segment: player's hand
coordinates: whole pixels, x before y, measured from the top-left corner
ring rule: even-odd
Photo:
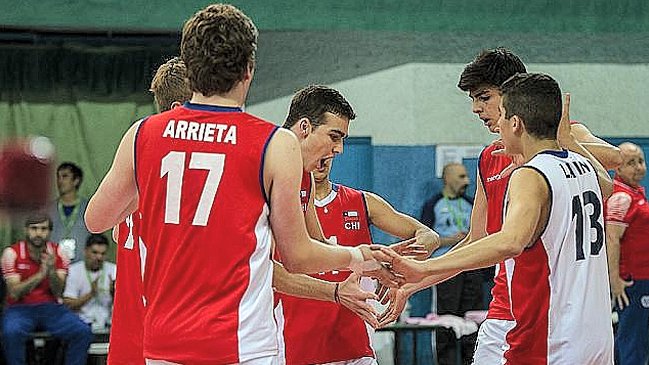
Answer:
[[[568,148],[571,144],[575,142],[574,136],[571,133],[569,107],[570,109],[570,93],[565,93],[564,100],[561,118],[557,132],[557,139],[561,147]]]
[[[630,302],[625,290],[628,287],[632,286],[635,283],[632,281],[626,281],[616,275],[616,276],[611,277],[611,290],[614,302],[620,310],[624,309],[627,306],[629,306]]]
[[[388,308],[382,313],[378,317],[379,327],[385,326],[397,320],[404,309],[408,300],[412,294],[408,291],[402,288],[403,289],[390,289],[387,296],[380,303],[385,304],[389,301]]]
[[[399,255],[388,247],[383,246],[379,248],[385,255],[389,257],[388,259],[384,259],[391,271],[395,274],[399,276],[408,283],[415,283],[420,281],[426,277],[425,271],[422,262],[416,261]]]
[[[46,276],[51,273],[55,272],[55,258],[54,254],[53,254],[46,249],[45,251],[41,253],[41,270]]]
[[[492,151],[492,156],[502,156],[506,155],[513,161],[500,173],[501,177],[506,177],[510,175],[513,171],[515,169],[520,166],[524,164],[525,160],[522,154],[508,154],[501,139],[496,140],[492,143],[503,147]]]
[[[423,257],[423,259],[427,258],[428,254],[427,247],[423,244],[418,242],[420,239],[417,237],[413,237],[393,244],[388,246],[393,250],[399,255],[404,256],[415,258]],[[440,238],[437,236],[438,240]],[[420,240],[425,240],[425,239]]]
[[[384,252],[391,252],[395,255],[400,256],[386,246],[374,245],[362,245],[357,247],[361,250],[365,262],[362,264],[367,266],[368,268],[363,269],[359,274],[377,279],[381,284],[390,287],[399,287],[404,283],[404,279],[394,273],[383,264],[392,259]]]
[[[339,292],[338,290],[339,303],[357,315],[374,328],[377,328],[379,324],[377,317],[378,314],[372,305],[366,302],[370,299],[378,300],[378,297],[373,293],[365,291],[360,287],[360,276],[353,272],[347,279],[339,284]]]

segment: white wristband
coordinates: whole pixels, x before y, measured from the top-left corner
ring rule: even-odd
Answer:
[[[383,266],[379,262],[374,259],[366,260],[363,257],[362,252],[359,247],[354,247],[349,250],[351,257],[349,268],[354,272],[360,274],[364,272],[370,271],[374,271],[379,269]]]
[[[360,265],[364,260],[364,258],[362,252],[359,247],[354,247],[349,249],[350,255],[351,255],[350,268],[354,266]]]

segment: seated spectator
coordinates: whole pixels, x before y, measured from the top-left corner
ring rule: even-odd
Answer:
[[[87,351],[92,339],[90,327],[84,323],[66,307],[57,301],[62,293],[67,273],[68,262],[60,253],[58,245],[48,240],[52,226],[52,220],[45,214],[33,214],[26,219],[25,226],[26,239],[6,248],[3,252],[1,261],[3,276],[7,286],[7,305],[2,323],[3,336],[6,358],[9,365],[24,365],[26,361],[26,342],[31,332],[44,330],[67,343],[66,364],[86,365]]]
[[[53,229],[51,233],[51,237],[52,241],[57,242],[62,252],[69,258],[72,263],[83,261],[83,248],[87,238],[90,234],[86,226],[83,218],[88,204],[88,199],[79,195],[79,191],[83,178],[83,170],[78,166],[71,162],[64,162],[59,165],[57,169],[56,180],[59,196],[53,203],[49,213],[50,216],[53,221]]]
[[[70,265],[63,295],[65,304],[72,310],[78,313],[83,321],[91,325],[93,330],[105,329],[110,323],[113,300],[113,292],[116,270],[116,264],[109,262],[104,262],[108,248],[108,241],[106,237],[100,234],[93,234],[88,237],[85,245],[84,260]]]

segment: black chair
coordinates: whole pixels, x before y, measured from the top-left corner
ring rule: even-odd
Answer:
[[[62,341],[54,337],[48,332],[34,332],[30,334],[27,342],[26,351],[26,360],[27,365],[63,365],[64,361],[65,347]]]

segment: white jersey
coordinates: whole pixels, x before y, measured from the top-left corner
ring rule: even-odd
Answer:
[[[506,364],[613,364],[613,342],[609,288],[603,216],[603,202],[595,169],[587,159],[569,151],[544,151],[535,156],[521,168],[532,168],[544,177],[549,187],[551,204],[548,222],[540,238],[520,255],[514,259],[508,278],[511,304],[515,325],[507,334],[504,356]]]

